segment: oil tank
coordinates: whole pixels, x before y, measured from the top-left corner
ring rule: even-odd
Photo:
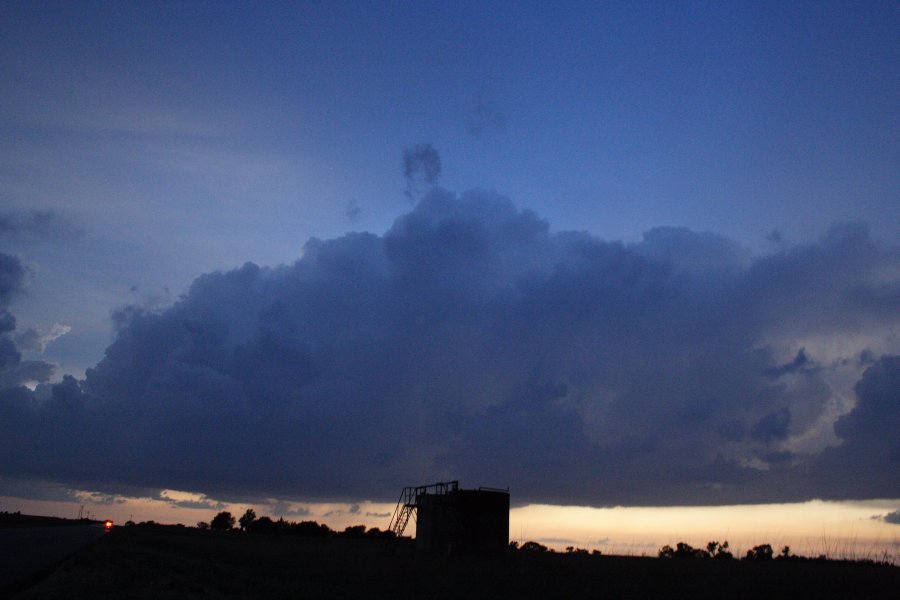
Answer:
[[[509,535],[509,491],[491,488],[457,489],[435,493],[427,488],[416,495],[416,546],[418,550],[451,555],[502,555],[507,551]]]

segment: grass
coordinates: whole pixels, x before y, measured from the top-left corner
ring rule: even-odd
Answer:
[[[900,597],[900,567],[867,563],[825,562],[675,560],[555,553],[514,553],[502,558],[448,558],[416,554],[409,543],[395,547],[380,540],[326,538],[322,539],[213,532],[173,527],[123,527],[115,530],[62,565],[55,573],[17,598],[25,599],[90,598],[460,598],[691,598],[710,595],[733,598],[833,598]]]

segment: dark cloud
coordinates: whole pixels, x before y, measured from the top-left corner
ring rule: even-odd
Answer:
[[[707,232],[697,232],[681,227],[657,227],[644,234],[642,243],[635,248],[643,256],[672,265],[676,269],[702,273],[720,271],[737,271],[746,267],[750,260],[750,253],[735,242],[723,236]]]
[[[358,201],[354,200],[350,200],[347,205],[345,209],[345,214],[350,221],[354,221],[358,219],[362,212],[362,209]]]
[[[880,520],[887,523],[900,525],[900,510],[898,510],[879,516],[873,518]]]
[[[0,375],[5,374],[9,371],[19,366],[21,359],[21,354],[18,350],[13,340],[7,337],[0,337]]]
[[[789,363],[768,369],[767,374],[776,379],[785,375],[801,372],[807,372],[815,368],[806,353],[805,348],[801,348],[793,360]]]
[[[0,476],[0,496],[26,498],[31,500],[61,502],[78,502],[78,497],[76,491],[58,484],[37,479],[13,479]]]
[[[27,384],[43,383],[49,381],[56,367],[53,363],[37,360],[22,360],[22,351],[42,351],[47,343],[68,332],[69,328],[61,325],[55,325],[51,332],[43,335],[32,329],[15,336],[16,320],[8,308],[14,297],[22,291],[25,281],[25,270],[18,257],[0,253],[0,389],[13,388]],[[0,227],[4,226],[0,218]]]
[[[13,237],[53,238],[54,239],[79,237],[80,231],[65,218],[50,210],[33,210],[31,211],[0,212],[0,237],[8,238]]]
[[[825,341],[871,335],[874,344],[898,322],[898,250],[878,245],[860,225],[836,227],[818,242],[754,259],[728,238],[681,229],[653,229],[636,245],[606,242],[582,232],[551,232],[547,223],[496,194],[474,191],[458,196],[435,189],[384,234],[352,233],[333,240],[310,240],[296,264],[269,268],[255,265],[199,276],[181,299],[163,311],[126,308],[117,315],[117,337],[83,382],[67,377],[59,385],[8,389],[0,395],[0,475],[19,478],[40,477],[105,491],[138,486],[198,491],[223,500],[244,496],[358,501],[361,497],[392,501],[403,486],[445,479],[511,488],[517,501],[666,504],[775,501],[823,497],[898,497],[896,452],[897,357],[873,361],[855,388],[857,405],[834,426],[842,445],[803,454],[795,440],[832,432],[820,423],[834,407],[829,378],[850,368],[857,379],[863,369],[858,348],[836,358]]]
[[[418,201],[421,196],[437,184],[441,174],[441,159],[437,150],[431,144],[425,143],[405,148],[403,152],[403,174],[406,185],[405,194],[410,201]]]
[[[755,424],[751,430],[751,437],[756,440],[761,440],[768,444],[774,440],[782,440],[786,438],[788,434],[788,430],[791,420],[790,408],[782,408],[784,409],[766,415]]]
[[[28,212],[10,212],[0,213],[0,235],[16,234],[26,232],[39,232],[48,230],[51,226],[55,216],[49,211],[30,211]]]
[[[302,518],[310,516],[312,514],[308,507],[301,506],[295,508],[289,503],[281,501],[276,501],[269,506],[268,510],[270,514],[280,517],[297,518]]]
[[[166,497],[161,498],[173,507],[196,509],[220,510],[224,509],[226,505],[222,503],[208,500],[176,500]]]
[[[31,384],[43,383],[49,381],[56,369],[56,365],[45,361],[35,360],[28,360],[24,361],[16,361],[15,365],[5,370],[0,364],[0,387],[8,387]]]
[[[18,257],[0,252],[0,308],[6,310],[12,300],[14,295],[20,291],[25,281],[25,269]]]
[[[815,464],[815,476],[820,480],[827,481],[837,494],[847,497],[857,497],[859,486],[864,486],[872,498],[897,498],[900,494],[900,441],[900,356],[884,356],[866,370],[862,378],[855,386],[857,404],[854,410],[838,419],[833,429],[843,442],[838,448],[828,448]]]
[[[56,366],[42,361],[22,361],[22,350],[30,350],[30,347],[21,348],[13,336],[16,328],[16,319],[9,310],[9,306],[15,296],[22,291],[25,279],[25,270],[17,256],[0,253],[0,389],[11,388],[25,384],[47,382],[52,375]]]
[[[766,240],[775,244],[781,244],[783,241],[783,237],[780,231],[774,230],[765,235]]]
[[[53,325],[49,332],[44,333],[34,328],[30,328],[23,332],[16,335],[15,340],[18,348],[22,351],[29,351],[43,353],[49,343],[68,333],[72,328],[58,323]]]

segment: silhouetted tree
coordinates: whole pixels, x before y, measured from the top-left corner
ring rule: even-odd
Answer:
[[[209,530],[211,525],[207,522],[203,521],[199,521],[196,526],[200,530]]]
[[[750,560],[771,560],[773,557],[773,550],[770,544],[761,544],[763,545],[758,545],[747,551],[745,559]]]
[[[730,553],[728,540],[721,543],[716,541],[712,541],[707,544],[707,552],[710,557],[716,559],[732,559],[734,554]]]
[[[364,536],[367,528],[363,525],[357,525],[355,526],[347,526],[340,535],[343,537],[352,538],[359,538]]]
[[[303,521],[299,523],[291,523],[289,527],[290,533],[305,537],[328,537],[334,533],[326,524],[320,524],[315,521]]]
[[[392,539],[396,537],[393,531],[387,530],[381,530],[377,527],[372,527],[365,532],[365,537],[369,538],[380,539]]]
[[[248,508],[245,512],[243,516],[239,520],[239,525],[241,530],[246,532],[251,530],[253,524],[256,519],[256,513],[252,508]]]
[[[210,528],[214,530],[228,531],[234,528],[235,522],[234,516],[229,511],[222,511],[215,516],[210,523]]]
[[[707,549],[695,548],[688,544],[683,542],[678,542],[675,549],[668,545],[663,546],[657,553],[660,558],[679,558],[702,559],[710,558],[719,547],[719,542],[711,542],[707,545]],[[727,549],[727,541],[725,546]]]
[[[549,548],[546,546],[537,542],[532,541],[528,541],[523,544],[520,548],[521,551],[528,552],[548,552]]]
[[[279,531],[279,524],[274,521],[268,516],[262,516],[254,521],[250,526],[250,531],[257,533],[263,533],[267,534],[276,533]]]

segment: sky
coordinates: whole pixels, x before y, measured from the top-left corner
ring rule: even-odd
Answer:
[[[206,510],[243,504],[325,516],[333,503],[390,502],[404,486],[458,478],[464,487],[509,487],[517,507],[807,506],[811,500],[867,502],[883,539],[896,539],[893,511],[900,509],[900,83],[900,12],[894,2],[544,3],[203,3],[9,2],[0,6],[0,493],[3,506],[90,502],[105,506]]]

